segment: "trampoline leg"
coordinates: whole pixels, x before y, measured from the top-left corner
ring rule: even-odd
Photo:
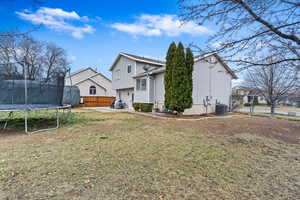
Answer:
[[[24,116],[25,114],[24,118],[25,116],[25,133],[28,134],[29,134],[28,129],[28,112],[26,109]]]
[[[5,130],[8,124],[8,121],[13,114],[13,112],[10,112],[6,121],[4,125],[3,130]]]
[[[56,109],[57,125],[56,128],[57,130],[59,127],[59,109]]]

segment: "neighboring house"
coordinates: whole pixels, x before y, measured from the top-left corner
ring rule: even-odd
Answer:
[[[233,97],[236,99],[238,99],[240,100],[239,104],[242,105],[246,103],[252,103],[254,97],[257,97],[259,105],[260,104],[267,104],[267,101],[265,97],[258,91],[242,86],[235,86],[234,88],[233,86],[232,93]],[[235,98],[239,96],[240,98]],[[235,103],[234,101],[233,103]]]
[[[78,87],[80,91],[80,96],[96,96],[111,97],[115,96],[115,90],[112,89],[112,84],[111,80],[102,74],[93,69],[89,67],[84,69],[83,69],[73,73],[69,76],[67,76],[65,80],[67,81],[65,83],[68,87],[69,85],[78,86]]]
[[[130,109],[133,103],[154,103],[155,108],[164,109],[164,99],[165,91],[164,84],[165,62],[153,59],[147,58],[125,53],[120,53],[115,60],[110,69],[112,72],[112,83],[113,87],[116,91],[116,98],[121,100],[127,104]],[[193,104],[192,108],[185,111],[185,114],[199,114],[205,112],[204,101],[209,98],[210,104],[208,111],[210,112],[214,112],[216,102],[217,103],[221,103],[229,106],[231,101],[231,80],[238,78],[234,73],[221,59],[216,53],[212,54],[208,54],[195,57],[195,60],[193,76]]]
[[[283,106],[287,106],[296,107],[300,108],[300,94],[292,94],[290,95],[281,97],[278,104]]]

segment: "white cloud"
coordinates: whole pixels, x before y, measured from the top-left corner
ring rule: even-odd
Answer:
[[[78,58],[75,56],[69,56],[69,60],[72,61],[74,61]]]
[[[133,35],[156,36],[166,35],[171,37],[178,36],[182,34],[197,35],[211,34],[213,32],[206,27],[198,25],[193,22],[184,22],[180,21],[176,15],[149,15],[145,14],[138,17],[134,23],[115,23],[110,26],[119,31],[126,32]]]
[[[85,34],[92,34],[96,31],[95,30],[92,26],[87,24],[84,24],[81,26],[74,25],[69,21],[72,20],[84,22],[90,21],[89,20],[87,16],[80,17],[75,11],[69,12],[63,10],[58,8],[51,8],[41,7],[43,8],[39,8],[36,12],[32,12],[28,10],[24,10],[23,12],[16,12],[17,15],[24,20],[30,21],[31,23],[36,24],[42,24],[46,26],[48,28],[57,31],[64,31],[69,33],[74,37],[79,39],[84,37]]]

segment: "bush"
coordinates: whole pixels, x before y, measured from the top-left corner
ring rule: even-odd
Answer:
[[[244,106],[246,107],[250,107],[252,105],[249,103],[245,103]]]
[[[140,111],[141,105],[140,107],[140,103],[133,103],[133,107],[135,111]]]
[[[149,103],[133,103],[133,108],[134,106],[135,111],[148,112],[152,112],[153,106],[153,104]]]

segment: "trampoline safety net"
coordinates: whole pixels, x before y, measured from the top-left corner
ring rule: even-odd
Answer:
[[[45,108],[53,106],[61,106],[62,104],[64,88],[65,77],[66,71],[56,69],[50,72],[36,71],[32,72],[30,68],[25,68],[27,69],[14,67],[15,66],[0,65],[0,110],[26,110],[29,106],[35,108]]]

